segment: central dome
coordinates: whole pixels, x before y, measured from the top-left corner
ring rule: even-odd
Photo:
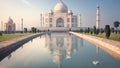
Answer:
[[[56,5],[54,8],[54,12],[57,13],[67,13],[68,11],[68,9],[66,5],[60,0]]]

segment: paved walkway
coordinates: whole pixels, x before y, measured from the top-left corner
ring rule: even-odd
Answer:
[[[92,38],[97,39],[100,41],[107,43],[115,47],[120,49],[120,42],[118,41],[116,41],[108,39],[98,37],[86,35]]]
[[[0,48],[2,48],[10,45],[11,44],[12,44],[19,41],[32,36],[35,35],[34,33],[33,35],[23,36],[22,37],[11,40],[0,42]]]
[[[93,36],[82,34],[74,32],[70,32],[70,33],[82,38],[91,42],[92,43],[96,44],[98,46],[109,53],[110,54],[116,58],[120,60],[120,42],[116,41],[103,38],[101,38]]]

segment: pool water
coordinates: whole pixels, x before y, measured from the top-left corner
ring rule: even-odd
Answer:
[[[95,45],[81,38],[79,38],[75,36],[68,33],[49,33],[44,35],[43,35],[32,40],[26,43],[19,48],[15,51],[10,54],[1,61],[0,62],[0,68],[120,68],[120,60],[118,60],[113,57],[107,53],[106,52]],[[98,63],[96,64],[94,64],[94,61],[98,61]]]

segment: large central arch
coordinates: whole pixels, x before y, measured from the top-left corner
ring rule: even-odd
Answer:
[[[64,20],[62,18],[58,18],[56,21],[56,27],[64,27]]]

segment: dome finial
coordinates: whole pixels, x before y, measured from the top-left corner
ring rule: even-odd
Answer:
[[[58,0],[61,2],[62,2],[62,0]]]
[[[9,17],[9,21],[11,19],[10,15]]]

